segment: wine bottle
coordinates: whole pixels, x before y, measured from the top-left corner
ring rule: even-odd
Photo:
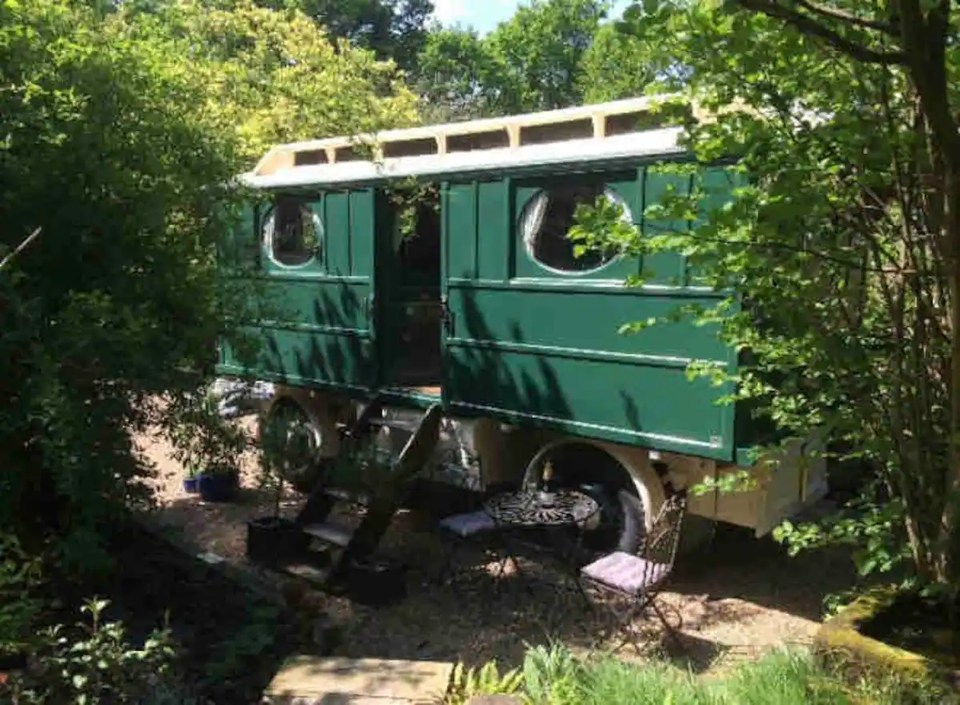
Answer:
[[[545,500],[549,500],[553,498],[555,491],[554,471],[551,463],[547,461],[544,466],[541,479],[541,498]]]

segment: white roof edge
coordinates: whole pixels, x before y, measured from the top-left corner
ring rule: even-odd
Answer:
[[[621,159],[676,155],[685,151],[678,145],[683,127],[670,127],[603,138],[590,138],[515,147],[385,159],[381,162],[357,161],[300,166],[261,176],[251,172],[241,177],[246,185],[256,188],[274,188],[368,182],[394,178],[432,176],[462,172],[477,172],[534,166],[605,161]]]
[[[551,110],[456,122],[435,124],[387,130],[375,133],[331,137],[276,145],[273,149],[296,150],[320,149],[329,146],[340,146],[366,140],[374,141],[427,138],[441,134],[454,135],[501,129],[509,125],[526,125],[532,121],[536,123],[563,122],[589,117],[597,113],[614,114],[631,112],[646,109],[654,105],[684,97],[679,93],[653,95]]]

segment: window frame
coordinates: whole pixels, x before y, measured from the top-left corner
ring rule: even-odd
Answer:
[[[616,253],[607,259],[603,259],[595,266],[583,269],[561,269],[538,258],[534,252],[534,237],[529,230],[526,222],[529,211],[541,197],[559,189],[570,188],[595,188],[599,190],[598,197],[602,196],[622,207],[623,212],[621,217],[625,223],[634,224],[634,215],[627,198],[610,184],[602,180],[591,180],[575,183],[570,181],[546,183],[537,186],[534,192],[518,210],[515,223],[515,237],[526,258],[538,268],[552,275],[565,278],[588,277],[615,265],[623,259],[622,253]],[[538,229],[543,227],[543,219],[546,214],[546,209],[540,218]],[[575,244],[570,242],[571,249]]]
[[[274,268],[285,271],[299,271],[322,268],[325,260],[326,238],[325,226],[320,211],[321,198],[314,194],[275,194],[265,205],[258,224],[258,230],[261,253],[268,268]],[[281,262],[274,254],[274,228],[278,206],[283,199],[297,201],[302,216],[308,214],[313,223],[315,242],[309,257],[302,262],[291,264]]]

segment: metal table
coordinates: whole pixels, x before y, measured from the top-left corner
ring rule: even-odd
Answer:
[[[580,552],[581,526],[601,510],[598,503],[593,498],[579,491],[567,489],[559,490],[549,493],[534,489],[500,494],[486,500],[483,507],[501,529],[516,533],[535,530],[544,530],[546,538],[550,540],[553,550],[569,573],[578,592],[586,599],[579,583],[579,565],[576,560]],[[573,541],[569,541],[571,529],[576,533]],[[507,542],[507,549],[511,554],[515,553]],[[559,599],[559,590],[553,595]]]
[[[484,504],[485,510],[501,527],[550,527],[579,526],[594,516],[600,510],[599,505],[594,499],[579,491],[565,489],[548,493],[538,490],[525,490],[497,495],[487,500]]]

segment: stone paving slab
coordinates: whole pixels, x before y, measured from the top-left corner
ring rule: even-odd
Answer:
[[[438,702],[447,691],[454,664],[445,662],[377,659],[357,659],[300,655],[288,659],[264,692],[264,703],[271,705],[406,705]]]

